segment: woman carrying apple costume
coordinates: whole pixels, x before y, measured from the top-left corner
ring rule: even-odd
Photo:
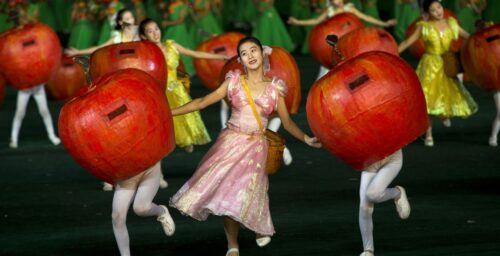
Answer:
[[[18,138],[23,119],[24,119],[27,107],[31,96],[33,96],[37,104],[39,112],[42,117],[45,127],[47,131],[49,140],[55,145],[60,144],[60,139],[56,136],[50,112],[48,107],[46,94],[43,83],[34,87],[27,89],[18,91],[17,96],[16,111],[13,120],[10,140],[9,147],[14,149],[18,147]],[[28,15],[23,5],[16,6],[17,17],[18,21],[14,22],[22,26],[31,22],[31,19]]]

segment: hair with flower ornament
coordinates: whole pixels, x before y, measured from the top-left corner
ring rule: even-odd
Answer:
[[[263,46],[260,41],[257,38],[249,36],[242,39],[238,42],[237,49],[238,58],[237,59],[238,63],[242,63],[240,53],[240,46],[247,42],[252,42],[256,44],[261,49],[263,57],[263,68],[264,74],[268,72],[270,69],[270,64],[269,57],[272,53],[272,48],[266,45]],[[245,71],[246,72],[247,72],[246,67],[244,67]]]

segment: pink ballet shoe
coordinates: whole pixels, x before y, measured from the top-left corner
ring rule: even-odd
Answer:
[[[395,199],[396,208],[399,216],[402,219],[406,219],[409,217],[411,210],[409,202],[407,198],[406,192],[404,188],[400,186],[396,186],[396,188],[400,190],[400,197],[397,199]]]
[[[424,142],[425,146],[429,147],[433,147],[434,145],[433,138],[431,137],[427,137]]]
[[[263,247],[267,245],[271,242],[271,237],[269,236],[264,236],[256,238],[256,242],[259,247]]]
[[[17,141],[11,140],[9,144],[9,147],[12,149],[16,149],[18,148],[18,144]]]
[[[164,210],[164,213],[157,218],[157,222],[158,220],[162,225],[164,232],[167,236],[172,236],[175,232],[175,224],[166,206],[162,205],[158,205]]]
[[[228,250],[226,254],[226,256],[239,256],[239,249],[237,248],[232,248],[228,249]]]
[[[359,255],[362,256],[374,256],[374,253],[372,251],[368,251],[368,250],[363,252]]]
[[[497,137],[490,137],[489,140],[489,145],[492,147],[496,147],[498,146]]]
[[[446,118],[442,120],[443,126],[448,128],[451,127],[451,122],[450,118]]]

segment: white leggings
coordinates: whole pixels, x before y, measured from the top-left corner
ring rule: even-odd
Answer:
[[[159,216],[164,213],[164,210],[159,206],[153,203],[152,201],[158,191],[161,175],[161,162],[157,162],[154,166],[139,174],[127,180],[118,183],[115,190],[112,205],[112,221],[114,234],[121,255],[126,256],[130,255],[129,238],[126,222],[127,214],[133,199],[134,200],[133,209],[136,214],[140,216]]]
[[[16,110],[13,121],[12,126],[11,137],[11,141],[16,142],[17,144],[20,129],[24,118],[29,100],[32,94],[34,97],[38,107],[39,112],[43,119],[43,121],[49,137],[51,139],[55,137],[54,127],[53,127],[51,115],[48,106],[44,86],[43,84],[26,90],[22,90],[18,91],[17,98]]]
[[[400,193],[399,189],[395,188],[387,188],[401,170],[403,160],[402,157],[402,151],[398,150],[393,154],[369,167],[361,173],[360,190],[359,225],[363,242],[364,251],[370,251],[374,252],[373,229],[373,221],[372,216],[374,209],[374,204],[382,202],[399,197]]]
[[[320,66],[320,69],[316,80],[318,80],[328,73],[330,69],[327,68],[323,66]]]
[[[496,139],[500,129],[500,91],[496,91],[494,94],[494,99],[497,111],[496,114],[496,116],[493,122],[492,126],[491,137]]]

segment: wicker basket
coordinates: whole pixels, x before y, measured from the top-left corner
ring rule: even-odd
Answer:
[[[265,133],[265,136],[269,146],[268,151],[266,163],[266,172],[270,175],[276,173],[281,166],[283,161],[283,151],[285,147],[285,142],[284,138],[277,133],[267,129]]]
[[[462,72],[463,71],[458,54],[457,52],[449,51],[445,52],[441,56],[443,60],[443,66],[445,74],[449,77],[456,77],[457,74]]]

